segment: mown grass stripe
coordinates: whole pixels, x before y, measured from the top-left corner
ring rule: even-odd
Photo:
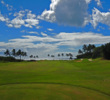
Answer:
[[[0,86],[11,85],[24,84],[49,84],[60,85],[64,85],[77,87],[86,89],[94,91],[105,95],[110,97],[110,94],[104,92],[93,88],[83,86],[79,85],[75,85],[63,83],[59,83],[45,82],[24,82],[20,83],[16,82],[18,83],[12,83],[0,84]]]

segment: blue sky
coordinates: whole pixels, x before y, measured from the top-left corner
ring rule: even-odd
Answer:
[[[64,54],[71,52],[74,56],[77,55],[77,52],[80,47],[84,44],[91,44],[100,45],[105,43],[110,42],[110,1],[108,0],[27,0],[0,0],[0,54],[1,54],[7,49],[8,49],[12,50],[13,48],[19,50],[17,49],[22,49],[22,50],[27,52],[29,56],[30,54],[37,55],[42,58],[46,58],[48,53],[57,55],[59,53],[66,53]]]

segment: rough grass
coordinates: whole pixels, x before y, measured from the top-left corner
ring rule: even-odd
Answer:
[[[0,63],[0,96],[1,100],[110,100],[110,61],[97,59],[90,62],[88,59],[85,59],[81,62],[76,61],[78,60],[72,61],[46,61],[28,62]]]

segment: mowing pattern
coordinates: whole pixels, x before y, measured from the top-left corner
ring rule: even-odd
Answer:
[[[91,62],[85,59],[81,62],[73,61],[44,61],[32,62],[12,63],[0,63],[0,100],[110,100],[110,61],[103,61],[98,59],[94,60]]]
[[[25,83],[16,83],[2,84],[0,86],[2,87],[3,86],[16,85],[23,85],[21,84],[25,85],[30,84],[31,85],[35,84],[33,85],[37,84],[35,85],[39,84],[50,85],[60,85],[69,86],[81,88],[87,89],[93,91],[95,91],[96,92],[110,97],[110,94],[104,92],[96,89],[91,88],[78,85],[74,85],[61,83],[55,83],[41,82],[30,82],[32,83],[25,82],[27,83],[23,82]]]
[[[0,88],[0,94],[1,100],[83,100],[81,99],[86,100],[108,100],[109,98],[108,96],[99,92],[84,88],[71,86],[66,85],[50,84],[14,84],[12,85],[5,85],[1,87]]]

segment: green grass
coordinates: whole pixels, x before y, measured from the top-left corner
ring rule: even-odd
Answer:
[[[104,60],[96,59],[91,62],[86,59],[81,62],[76,61],[78,60],[72,61],[47,61],[27,62],[18,62],[0,63],[0,100],[110,100],[110,61]]]

